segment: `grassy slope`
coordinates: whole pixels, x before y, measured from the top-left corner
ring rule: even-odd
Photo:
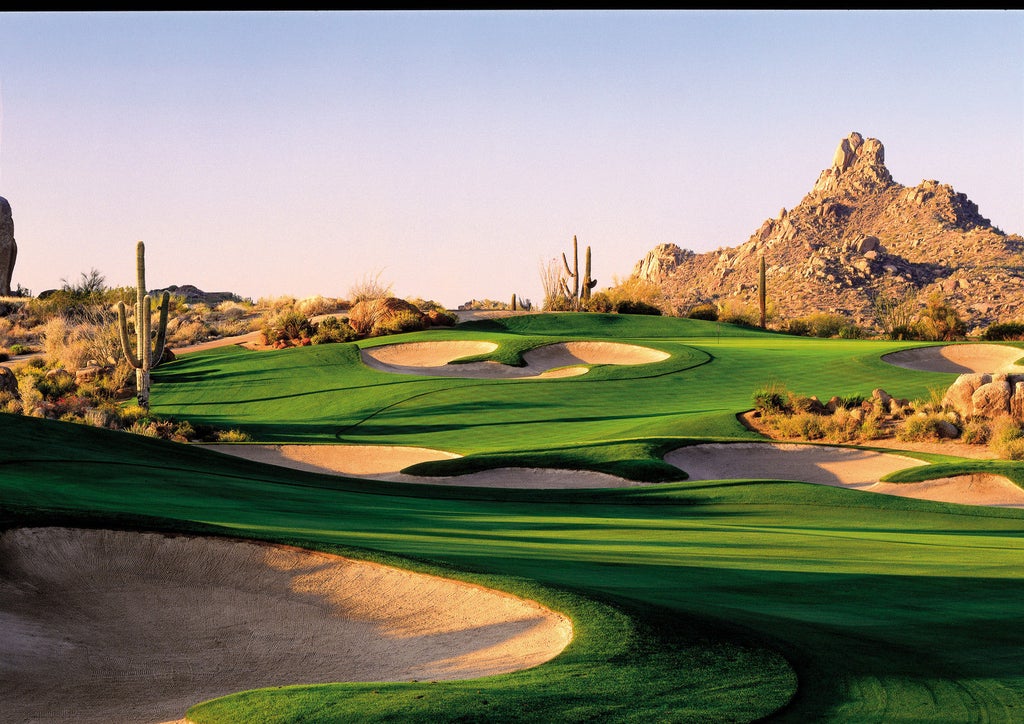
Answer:
[[[1024,595],[1021,513],[922,502],[808,485],[740,482],[667,484],[656,488],[601,491],[497,491],[370,484],[264,468],[197,449],[46,422],[0,417],[0,434],[11,457],[0,468],[0,492],[11,516],[82,512],[122,521],[160,514],[160,527],[218,525],[237,533],[377,556],[396,556],[463,571],[552,603],[573,614],[584,635],[566,656],[531,672],[469,684],[317,687],[238,695],[192,710],[198,720],[274,710],[290,720],[350,701],[362,715],[487,718],[502,714],[580,720],[604,711],[624,719],[727,719],[721,708],[734,706],[737,720],[765,713],[792,693],[788,670],[756,644],[768,640],[785,654],[801,678],[795,698],[775,719],[792,721],[1015,721],[1024,707]],[[498,454],[526,447],[541,455],[562,449],[575,437],[615,449],[617,439],[695,435],[743,437],[732,415],[749,405],[751,390],[774,379],[806,394],[863,394],[880,385],[897,396],[920,397],[952,376],[908,372],[876,361],[893,344],[790,339],[681,320],[588,317],[575,318],[581,338],[608,335],[690,355],[696,366],[671,359],[658,377],[641,368],[598,372],[620,379],[476,384],[472,381],[399,379],[358,366],[353,346],[312,348],[255,356],[230,350],[184,358],[162,371],[153,394],[162,411],[239,426],[273,440],[329,440],[347,424],[346,440],[426,444],[468,452]],[[567,337],[565,316],[548,315],[439,333],[499,339],[502,334]],[[626,620],[591,600],[611,601],[627,614]],[[394,402],[399,403],[352,429],[352,423]],[[648,454],[658,446],[640,443],[626,454]],[[525,417],[512,430],[500,428],[509,415]],[[756,645],[748,650],[731,645],[738,634]],[[54,443],[47,451],[37,449],[40,435]],[[224,407],[231,397],[248,401]]]

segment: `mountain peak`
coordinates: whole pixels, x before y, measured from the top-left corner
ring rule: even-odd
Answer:
[[[674,313],[684,314],[695,304],[756,303],[759,258],[766,259],[769,298],[780,315],[780,323],[816,312],[838,313],[865,327],[875,327],[872,299],[875,294],[896,290],[917,291],[922,299],[939,290],[973,327],[1020,318],[1024,313],[1024,237],[1004,234],[979,213],[977,205],[947,184],[928,179],[911,188],[894,181],[884,163],[884,145],[855,131],[840,141],[830,164],[798,205],[769,218],[743,243],[698,255],[674,245],[660,245],[637,264],[633,274],[659,283]]]
[[[834,154],[831,167],[823,170],[811,192],[824,195],[843,190],[843,186],[858,190],[889,186],[894,183],[891,175],[885,165],[883,144],[877,139],[872,138],[864,139],[860,133],[854,132],[841,140]]]

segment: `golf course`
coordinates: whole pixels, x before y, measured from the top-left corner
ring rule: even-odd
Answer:
[[[806,463],[828,475],[800,474],[781,458],[760,456],[769,443],[741,420],[758,391],[774,385],[804,396],[870,398],[876,388],[912,401],[941,395],[958,373],[890,363],[893,353],[929,346],[921,342],[810,338],[687,318],[593,313],[548,313],[511,316],[350,342],[261,351],[230,344],[182,355],[152,370],[151,410],[160,417],[243,431],[252,442],[211,445],[178,443],[47,419],[0,414],[6,453],[0,467],[0,622],[11,632],[0,668],[17,720],[248,722],[414,721],[635,722],[1018,722],[1024,719],[1024,501],[1024,462],[961,456],[936,449],[817,444],[799,447],[834,459]],[[997,478],[1005,485],[998,502],[902,495],[900,487]],[[358,624],[358,637],[334,646]],[[168,618],[186,604],[194,614]],[[398,587],[393,576],[417,576]]]

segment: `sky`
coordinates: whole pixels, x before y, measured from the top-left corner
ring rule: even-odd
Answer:
[[[539,266],[571,249],[573,235],[592,251],[597,290],[628,277],[635,263],[657,244],[671,243],[699,252],[742,244],[768,218],[798,204],[830,162],[838,142],[853,131],[881,141],[894,180],[909,187],[933,178],[967,195],[993,224],[1007,233],[1024,233],[1024,13],[1017,11],[734,11],[730,10],[458,11],[43,13],[0,12],[0,194],[11,202],[19,254],[12,283],[38,293],[97,269],[111,286],[134,286],[134,244],[145,240],[149,288],[186,284],[248,297],[347,297],[353,286],[374,277],[400,296],[432,299],[452,308],[473,299],[543,298]]]

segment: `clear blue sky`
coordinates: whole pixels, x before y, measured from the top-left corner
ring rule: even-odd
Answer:
[[[513,292],[540,302],[539,263],[571,248],[572,235],[592,248],[599,289],[624,276],[650,248],[666,241],[699,251],[741,244],[769,217],[800,202],[851,130],[882,141],[894,180],[909,186],[933,178],[967,194],[993,223],[1008,233],[1024,233],[1024,13],[1013,11],[557,11],[161,13],[0,13],[0,192],[12,205],[20,255],[13,281],[38,293],[96,267],[111,284],[134,284],[134,242],[146,241],[150,287],[184,284],[249,296],[345,296],[354,282],[379,272],[399,296],[429,297],[452,307],[475,297],[507,300]]]

